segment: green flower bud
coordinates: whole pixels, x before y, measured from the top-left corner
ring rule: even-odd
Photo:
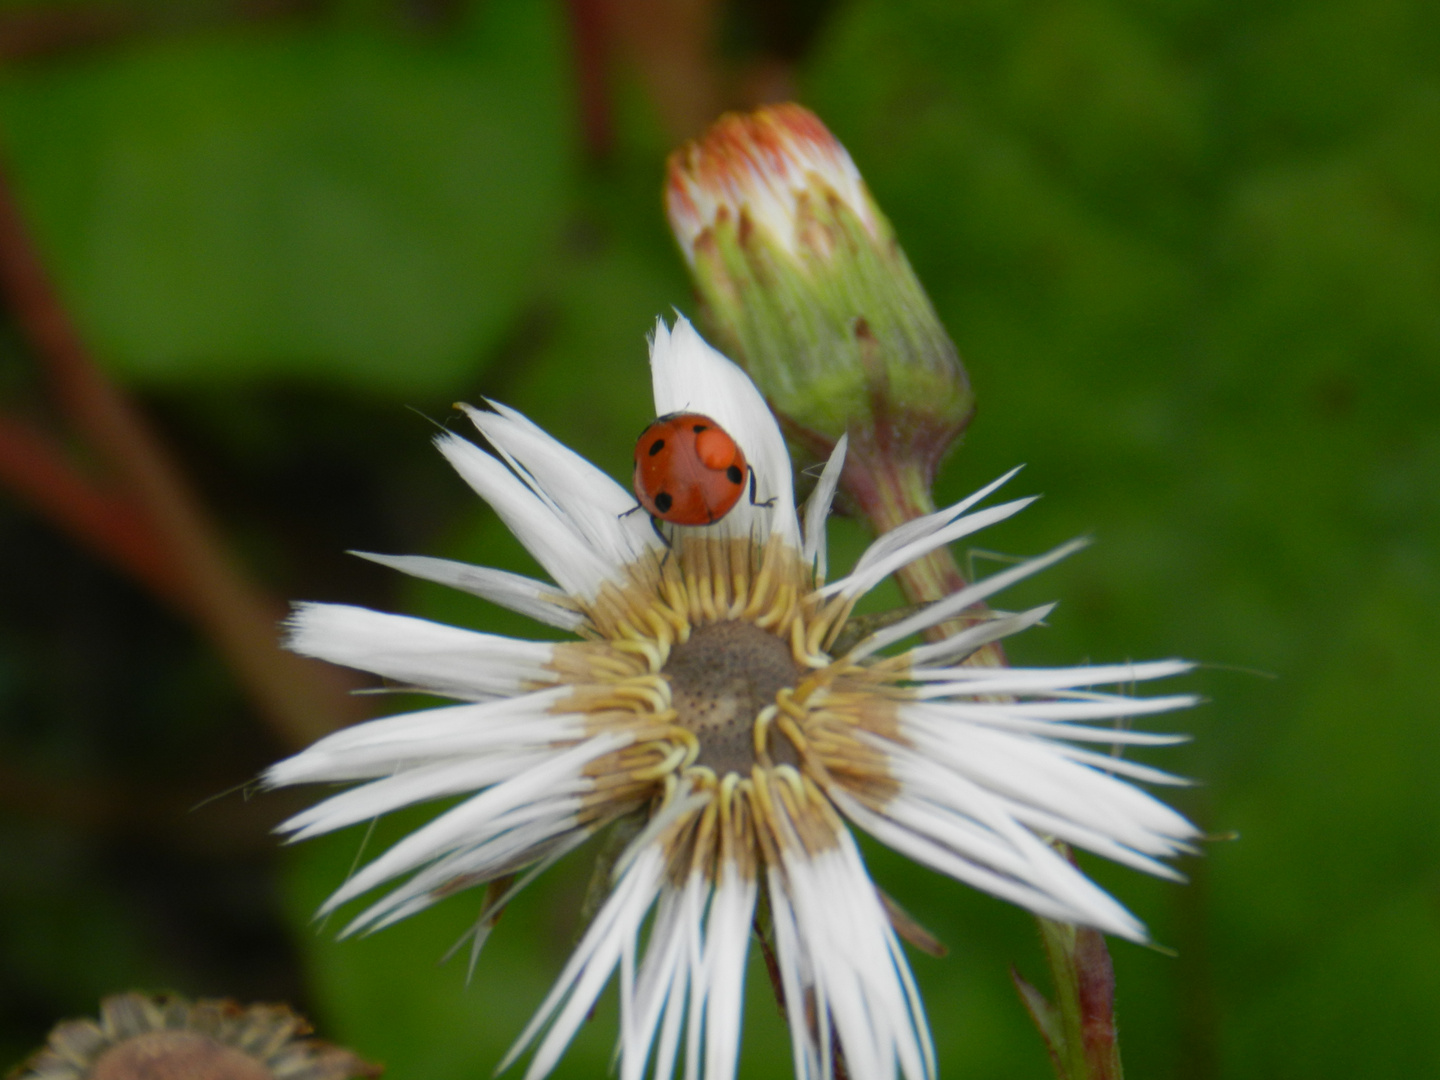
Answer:
[[[704,136],[674,152],[669,163],[666,197],[668,218],[692,271],[716,343],[744,365],[773,405],[797,451],[822,458],[847,430],[855,469],[847,470],[846,487],[863,504],[883,473],[927,494],[938,461],[963,430],[973,410],[973,396],[959,357],[898,243],[847,152],[811,112],[790,103],[722,117]]]

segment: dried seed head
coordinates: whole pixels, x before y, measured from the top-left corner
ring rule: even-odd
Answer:
[[[775,704],[780,690],[794,687],[805,670],[796,664],[788,643],[746,621],[729,620],[697,627],[687,641],[672,648],[662,673],[670,684],[672,705],[678,712],[677,722],[695,734],[701,748],[695,764],[711,768],[720,777],[732,772],[748,776],[757,761],[755,728],[758,716]],[[777,763],[795,763],[794,748],[772,733],[767,741],[767,751]]]
[[[53,1030],[45,1047],[11,1075],[13,1080],[354,1080],[379,1077],[384,1070],[344,1049],[309,1038],[309,1023],[285,1006],[261,1004],[243,1007],[229,1000],[187,1001],[181,998],[129,992],[104,999],[99,1018],[64,1021]]]

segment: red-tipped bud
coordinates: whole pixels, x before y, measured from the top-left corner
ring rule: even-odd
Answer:
[[[938,461],[967,423],[974,400],[955,349],[848,153],[813,113],[791,104],[722,117],[704,136],[673,153],[669,165],[665,199],[671,225],[690,266],[715,337],[748,370],[786,424],[791,440],[810,454],[823,457],[842,433],[849,432],[852,450],[847,485],[861,501],[880,473],[903,473],[926,491]]]

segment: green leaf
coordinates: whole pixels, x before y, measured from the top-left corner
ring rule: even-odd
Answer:
[[[509,327],[562,220],[568,175],[562,40],[555,14],[544,6],[510,0],[481,6],[473,25],[426,37],[349,26],[303,25],[180,36],[70,63],[10,71],[0,87],[0,120],[19,190],[66,299],[101,358],[128,381],[169,384],[274,377],[333,380],[387,394],[442,393],[471,380],[487,348]]]

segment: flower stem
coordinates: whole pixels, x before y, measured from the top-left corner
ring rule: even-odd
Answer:
[[[1113,1017],[1114,970],[1100,931],[1038,918],[1046,956],[1056,990],[1056,1002],[1052,1004],[1012,968],[1012,980],[1047,1046],[1058,1080],[1122,1080],[1123,1075]]]

